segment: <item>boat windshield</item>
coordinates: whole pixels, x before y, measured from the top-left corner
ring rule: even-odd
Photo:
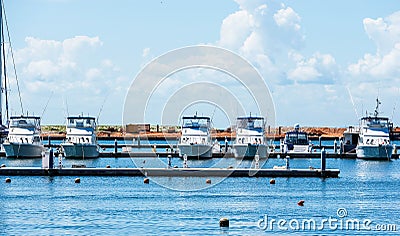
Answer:
[[[67,121],[67,127],[70,128],[80,128],[91,127],[95,127],[95,119],[90,117],[91,118],[68,118]]]
[[[263,131],[264,123],[264,119],[259,117],[258,118],[248,117],[246,118],[238,118],[237,123],[237,128],[252,130],[259,131],[257,132],[261,132]]]
[[[38,118],[10,118],[11,122],[10,123],[10,127],[25,127],[23,128],[30,127],[36,127],[40,125],[40,119]]]
[[[183,123],[182,128],[187,128],[194,129],[205,130],[209,129],[210,125],[210,119],[208,118],[183,118]]]
[[[374,127],[387,127],[389,126],[389,122],[388,118],[378,117],[366,117],[361,119],[362,123],[363,124]]]
[[[289,143],[296,145],[308,145],[308,137],[306,133],[304,132],[288,132],[285,136],[285,140],[288,144]]]

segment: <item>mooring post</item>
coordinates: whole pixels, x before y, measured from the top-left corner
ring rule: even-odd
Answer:
[[[322,140],[320,139],[322,139],[320,135],[319,138],[319,148],[322,148]]]
[[[340,141],[340,147],[339,152],[341,156],[344,152],[344,143],[342,139]]]
[[[286,156],[286,168],[287,170],[290,169],[289,163],[290,157],[291,156]]]
[[[114,155],[117,155],[118,149],[118,144],[117,139],[115,139],[114,144]]]
[[[326,152],[324,148],[321,151],[321,173],[322,177],[325,177],[326,163]]]
[[[170,155],[167,156],[168,160],[168,168],[171,168],[171,162],[172,156]]]
[[[229,152],[228,151],[228,141],[226,135],[225,137],[225,153]]]
[[[49,134],[48,139],[48,146],[51,147],[51,139]]]
[[[187,161],[187,156],[188,155],[184,154],[183,159],[183,168],[188,168]]]
[[[42,168],[45,169],[52,169],[54,168],[53,151],[51,148],[47,151],[45,151],[44,156],[42,153]]]
[[[337,142],[335,138],[334,143],[334,152],[336,155],[337,151]]]

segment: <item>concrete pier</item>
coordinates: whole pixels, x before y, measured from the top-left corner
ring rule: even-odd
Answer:
[[[321,169],[241,169],[217,168],[73,168],[51,169],[46,169],[31,167],[2,167],[0,170],[0,176],[156,176],[179,177],[249,177],[326,177],[337,178],[340,172],[340,169],[326,169],[323,175]]]

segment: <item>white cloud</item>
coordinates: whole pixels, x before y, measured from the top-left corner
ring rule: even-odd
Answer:
[[[350,75],[359,78],[358,82],[373,82],[377,80],[399,80],[400,66],[400,10],[384,18],[377,18],[376,20],[368,18],[364,19],[364,28],[370,39],[375,42],[377,48],[375,54],[365,54],[364,57],[357,62],[348,66],[348,71]]]
[[[277,25],[279,26],[291,28],[296,31],[300,30],[301,26],[300,25],[300,20],[301,20],[299,16],[292,8],[288,7],[287,8],[281,9],[276,12],[273,16],[274,19]]]
[[[309,58],[306,58],[300,54],[305,38],[301,25],[301,17],[297,14],[293,8],[271,1],[266,0],[262,1],[246,1],[236,0],[239,5],[239,10],[226,17],[221,24],[220,39],[217,43],[217,45],[228,48],[242,55],[252,63],[262,74],[266,79],[270,86],[297,83],[317,83],[321,84],[325,83],[330,84],[334,81],[338,71],[335,59],[329,54],[316,53]]]
[[[142,53],[142,57],[144,57],[144,58],[148,56],[150,52],[150,48],[144,48]]]
[[[77,36],[62,41],[48,40],[30,37],[25,38],[26,47],[20,49],[15,52],[16,64],[19,82],[21,89],[24,106],[31,110],[41,110],[46,99],[42,94],[50,94],[52,91],[57,93],[57,99],[52,99],[56,106],[62,106],[62,101],[59,101],[60,97],[65,96],[68,100],[70,106],[78,108],[76,112],[82,112],[94,114],[99,108],[101,102],[107,94],[113,93],[118,94],[111,99],[117,99],[116,104],[121,104],[129,81],[127,77],[121,77],[119,68],[109,59],[101,56],[101,48],[103,44],[99,37]],[[10,79],[12,103],[15,102],[11,106],[16,107],[16,84],[14,80]]]

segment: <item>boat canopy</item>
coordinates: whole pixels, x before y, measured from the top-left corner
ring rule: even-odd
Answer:
[[[40,117],[34,116],[14,116],[10,117],[10,127],[14,127],[12,128],[19,127],[27,128],[30,127],[35,127],[40,126]]]
[[[361,126],[367,126],[373,128],[390,128],[392,124],[390,123],[389,118],[385,117],[372,117],[368,116],[370,117],[365,117],[361,118]]]
[[[67,127],[70,128],[78,128],[89,127],[93,127],[96,125],[95,118],[93,117],[84,117],[78,116],[72,117],[72,116],[67,118]]]
[[[264,128],[264,118],[262,117],[253,117],[249,116],[251,117],[238,117],[237,120],[237,128],[239,128],[251,130],[255,130],[259,132],[262,132]]]
[[[298,131],[290,131],[286,133],[285,138],[285,142],[288,143],[295,145],[308,145],[309,143],[308,139],[308,135],[306,132]]]

